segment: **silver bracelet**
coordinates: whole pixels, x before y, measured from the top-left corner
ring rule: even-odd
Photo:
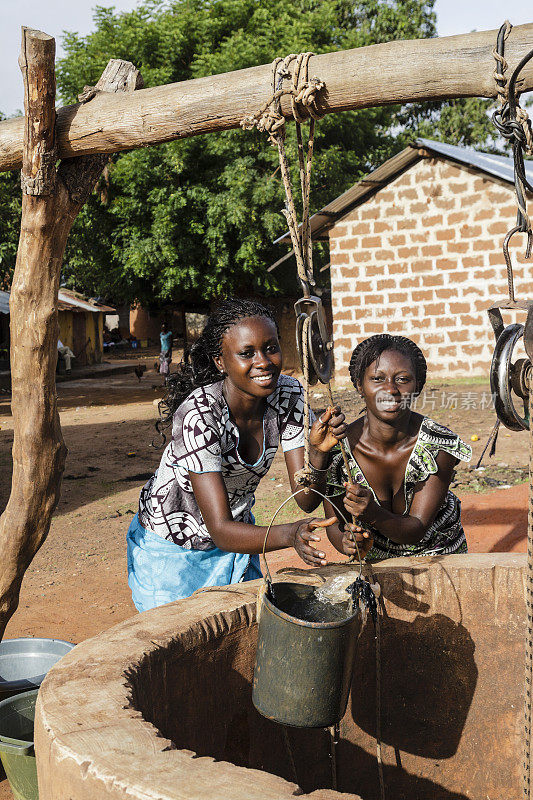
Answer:
[[[329,467],[325,469],[319,469],[310,463],[309,464],[309,469],[310,475],[312,479],[317,481],[327,474]]]

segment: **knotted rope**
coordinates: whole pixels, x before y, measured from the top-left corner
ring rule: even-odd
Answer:
[[[506,138],[510,139],[514,137],[519,139],[527,154],[533,155],[533,134],[529,117],[526,111],[520,107],[518,102],[519,92],[514,93],[513,85],[513,97],[510,96],[509,87],[506,75],[508,64],[504,54],[505,44],[513,27],[507,19],[500,28],[496,45],[493,49],[492,53],[497,63],[493,76],[496,82],[500,111],[496,113],[496,118],[495,122],[502,135]],[[513,110],[509,105],[510,101],[514,103],[516,121],[514,125],[509,113]],[[524,64],[520,64],[515,73],[514,78],[515,79]]]
[[[508,65],[504,55],[505,43],[512,29],[511,24],[507,20],[499,30],[496,47],[493,52],[497,65],[494,75],[496,82],[500,108],[493,115],[494,123],[503,137],[512,142],[516,197],[518,209],[516,226],[506,235],[503,248],[506,265],[510,301],[515,301],[513,271],[509,248],[510,239],[517,232],[527,233],[528,239],[526,258],[530,257],[533,238],[531,220],[526,209],[526,189],[533,191],[525,175],[524,152],[533,155],[533,133],[528,114],[519,106],[519,93],[516,88],[516,81],[523,67],[533,56],[533,50],[519,62],[508,83],[506,76]],[[529,472],[530,480],[529,495],[526,594],[527,626],[525,648],[524,746],[523,755],[523,795],[526,800],[531,800],[532,685],[533,681],[533,421],[530,426],[530,457]],[[529,386],[529,417],[533,420],[533,386]],[[494,450],[499,424],[498,420],[489,439],[493,440],[491,455]]]
[[[298,55],[290,54],[283,59],[278,58],[273,62],[272,85],[272,96],[257,113],[242,120],[240,125],[245,129],[257,128],[259,131],[266,132],[272,145],[278,147],[280,166],[286,197],[286,206],[283,212],[288,224],[291,240],[295,254],[298,274],[304,288],[304,295],[310,296],[309,289],[305,290],[306,286],[315,284],[312,265],[312,247],[309,214],[310,183],[314,145],[315,121],[323,116],[317,107],[318,95],[326,85],[316,77],[309,77],[309,61],[313,53],[307,52]],[[285,145],[285,120],[281,108],[281,98],[290,95],[292,113],[295,120],[298,146],[299,169],[302,200],[302,225],[299,229],[288,160]],[[305,155],[301,125],[306,119],[310,120],[307,150]],[[284,87],[284,82],[292,78],[290,85]],[[294,61],[294,68],[292,73],[290,67]]]
[[[507,19],[499,31],[496,45],[492,52],[496,62],[496,68],[493,74],[496,84],[499,103],[499,109],[495,111],[492,118],[495,125],[502,136],[512,142],[515,165],[515,178],[517,202],[519,213],[517,225],[521,231],[531,234],[532,227],[526,206],[525,192],[526,188],[533,192],[533,188],[528,182],[525,174],[523,154],[533,155],[533,132],[528,113],[519,104],[519,92],[516,88],[516,82],[521,70],[530,59],[533,53],[528,54],[518,65],[514,71],[509,82],[507,78],[508,63],[505,57],[505,44],[513,27]]]
[[[310,286],[315,286],[312,257],[312,242],[310,222],[310,186],[314,144],[315,122],[323,116],[317,106],[320,94],[326,85],[318,78],[309,76],[309,63],[312,53],[308,52],[275,59],[272,66],[272,96],[257,113],[240,121],[243,129],[257,129],[268,134],[269,142],[278,148],[280,168],[285,192],[285,208],[283,212],[286,219],[296,260],[297,270],[305,298],[311,298]],[[309,340],[311,317],[307,314],[301,328],[301,346],[304,396],[304,467],[295,474],[296,483],[303,487],[295,492],[280,505],[270,523],[264,542],[262,561],[270,584],[271,580],[265,555],[268,533],[280,509],[301,491],[307,493],[311,491],[325,499],[325,495],[311,487],[314,477],[310,457]],[[284,96],[290,96],[292,115],[295,120],[302,205],[302,223],[299,227],[285,144],[285,121],[281,108],[281,101]],[[385,800],[380,737],[380,635],[378,626],[376,647],[377,669],[377,700],[378,708],[377,739],[376,743],[380,785],[381,800]],[[338,440],[348,480],[351,482],[351,471],[344,441]],[[362,572],[362,560],[357,542],[352,532],[357,555],[352,556],[349,561],[359,560],[361,578]],[[296,770],[288,737],[285,731],[285,736],[294,775],[297,783]],[[334,757],[334,744],[332,744],[332,765],[333,785],[336,790],[336,763]],[[306,146],[302,134],[302,123],[309,119],[309,131]],[[335,407],[330,380],[326,383],[330,404]],[[366,527],[352,515],[352,523]],[[288,87],[283,84],[292,77],[292,82]],[[340,516],[347,522],[344,514],[339,510]]]
[[[243,129],[256,129],[268,133],[269,142],[278,148],[280,167],[285,193],[285,208],[283,212],[287,222],[295,256],[298,273],[305,297],[310,297],[310,287],[315,285],[312,256],[312,242],[310,220],[310,187],[314,144],[315,124],[323,115],[318,106],[320,95],[326,85],[317,77],[309,77],[309,62],[314,53],[307,52],[275,59],[272,65],[272,96],[255,114],[243,119],[240,124]],[[313,470],[310,464],[310,445],[309,354],[308,350],[310,317],[304,320],[301,333],[304,399],[304,467],[295,474],[296,482],[307,489],[313,480]],[[302,209],[302,225],[299,225],[285,144],[286,121],[281,108],[281,101],[284,96],[290,97],[292,114],[296,124],[296,130]],[[345,446],[341,439],[339,444],[348,478],[350,481],[351,471]],[[305,145],[302,133],[302,123],[309,119],[309,134]],[[335,405],[329,380],[327,386],[331,405]]]

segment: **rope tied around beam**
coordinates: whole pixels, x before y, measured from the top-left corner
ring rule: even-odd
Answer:
[[[500,134],[511,143],[513,152],[516,196],[518,211],[516,228],[513,232],[522,232],[528,235],[526,258],[530,257],[533,238],[532,223],[527,210],[526,189],[533,193],[533,187],[528,181],[525,171],[524,154],[533,155],[533,131],[529,115],[519,104],[520,92],[516,85],[521,71],[533,56],[533,51],[529,52],[519,63],[514,70],[509,81],[507,79],[508,62],[505,58],[505,44],[513,28],[507,19],[498,32],[496,47],[492,51],[498,65],[493,74],[495,78],[500,107],[492,114],[492,119]],[[510,299],[514,300],[512,269],[509,258],[504,250],[507,266]]]
[[[241,120],[240,126],[244,129],[251,129],[255,127],[261,132],[267,132],[272,146],[278,146],[278,136],[285,136],[285,118],[281,110],[281,99],[285,96],[291,96],[291,107],[294,119],[301,124],[310,117],[316,120],[321,118],[324,114],[320,112],[316,106],[318,93],[326,86],[318,77],[309,77],[309,60],[314,54],[310,52],[297,54],[291,54],[283,58],[276,58],[272,65],[273,70],[272,79],[272,94],[269,100],[254,114]],[[292,77],[292,85],[288,87],[283,87],[283,82]],[[293,72],[289,67],[295,62]]]
[[[315,122],[323,116],[317,106],[319,95],[325,88],[325,83],[316,77],[309,78],[309,62],[313,53],[307,52],[275,59],[272,65],[272,95],[259,111],[241,121],[241,127],[246,130],[255,128],[268,134],[269,141],[278,148],[280,167],[285,193],[285,207],[282,211],[288,224],[299,276],[305,297],[310,298],[310,287],[315,285],[312,258],[312,243],[310,221],[310,187],[314,142]],[[304,399],[304,467],[295,474],[297,484],[307,489],[312,483],[316,472],[310,463],[309,364],[309,335],[310,317],[302,325],[302,356]],[[300,184],[302,199],[302,223],[299,227],[285,145],[285,119],[281,110],[281,100],[282,96],[290,96],[293,116],[296,123]],[[351,472],[344,442],[340,439],[339,445],[348,477]],[[305,154],[301,123],[309,118],[309,135]],[[329,379],[326,383],[331,406],[335,405]],[[284,88],[284,81],[292,77],[292,86]],[[294,61],[294,69],[291,73],[290,66]],[[301,109],[307,112],[308,116],[304,116]]]
[[[527,234],[526,258],[530,258],[533,242],[533,230],[526,206],[526,189],[533,192],[533,186],[529,183],[525,172],[524,153],[533,154],[533,133],[528,114],[519,104],[520,93],[516,86],[518,78],[523,68],[533,57],[533,50],[523,57],[514,70],[508,83],[506,76],[508,65],[504,55],[505,43],[513,27],[507,20],[499,29],[496,46],[493,52],[497,65],[494,75],[496,81],[500,107],[493,115],[492,119],[500,134],[512,144],[515,189],[518,212],[516,226],[509,231],[504,239],[503,250],[506,265],[510,302],[515,303],[513,269],[509,246],[511,238],[518,232]],[[531,770],[533,713],[532,704],[533,658],[533,421],[533,386],[530,385],[528,402],[530,423],[529,496],[527,550],[526,595],[527,627],[525,642],[524,736],[522,782],[524,800],[531,800]],[[491,456],[494,452],[500,422],[498,418],[482,456],[492,439]]]
[[[318,97],[326,85],[317,77],[309,77],[309,62],[313,53],[307,52],[297,55],[291,54],[283,58],[276,58],[272,65],[272,94],[270,98],[259,111],[241,121],[241,127],[246,130],[256,128],[261,132],[267,132],[270,143],[278,148],[281,172],[285,191],[285,207],[282,211],[286,219],[295,253],[298,275],[302,283],[305,297],[310,295],[309,286],[315,286],[312,264],[312,248],[309,219],[309,204],[311,172],[314,144],[315,121],[323,116],[317,106]],[[288,160],[285,147],[285,127],[286,121],[281,109],[281,98],[290,95],[292,113],[296,123],[302,204],[302,225],[300,231],[293,192]],[[300,123],[308,119],[310,123],[307,147],[307,157],[305,157]],[[292,78],[291,86],[284,86],[284,82]]]
[[[492,53],[497,63],[496,69],[494,70],[493,75],[497,85],[497,90],[500,107],[504,106],[508,98],[508,93],[507,80],[505,74],[508,67],[508,63],[504,55],[504,45],[512,29],[512,25],[507,19],[500,29],[496,46],[493,48]]]
[[[512,141],[518,141],[528,155],[533,155],[533,132],[528,113],[519,104],[520,92],[515,88],[516,81],[521,70],[529,60],[531,54],[523,58],[515,70],[509,82],[507,80],[506,73],[508,69],[508,63],[504,55],[505,45],[513,27],[507,19],[499,30],[496,47],[492,51],[497,64],[493,76],[496,82],[497,92],[500,108],[494,113],[493,118],[494,123],[503,137]]]
[[[506,75],[508,64],[504,54],[505,44],[513,27],[507,19],[501,27],[498,34],[497,43],[492,52],[497,64],[493,76],[496,82],[497,92],[500,108],[493,118],[496,125],[502,136],[508,139],[518,139],[527,154],[533,155],[533,133],[528,113],[518,103],[519,93],[514,91],[514,83],[512,79],[512,98],[510,98],[510,89]],[[515,110],[515,122],[511,117],[512,105],[513,101]],[[514,80],[524,64],[521,62],[514,75]]]
[[[323,116],[317,107],[318,94],[325,88],[325,83],[316,77],[309,78],[309,62],[313,53],[307,52],[275,59],[272,65],[272,96],[257,113],[242,120],[241,125],[244,129],[257,129],[268,134],[270,143],[278,148],[280,167],[285,193],[285,207],[282,211],[287,222],[295,255],[298,275],[302,285],[305,297],[310,297],[310,287],[315,285],[312,260],[312,245],[309,213],[311,172],[314,147],[315,121]],[[304,320],[302,331],[302,356],[304,399],[304,467],[295,474],[296,483],[307,488],[314,480],[313,468],[310,462],[309,363],[308,343],[310,318]],[[292,114],[296,123],[296,129],[300,184],[302,200],[302,223],[299,227],[285,143],[286,121],[281,109],[282,96],[290,96]],[[309,119],[309,133],[305,152],[301,124]],[[283,84],[292,78],[289,87]]]

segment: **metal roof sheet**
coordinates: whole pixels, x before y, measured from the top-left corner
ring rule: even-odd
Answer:
[[[88,300],[81,295],[70,290],[60,289],[58,295],[58,310],[63,311],[80,312],[84,311],[109,313],[113,313],[117,310],[112,307],[98,303],[92,300]],[[9,314],[9,302],[10,292],[0,291],[0,313]]]
[[[62,288],[58,294],[58,310],[84,311],[110,313],[114,313],[116,309],[112,307],[98,303],[93,300],[88,300],[77,292]]]
[[[513,157],[504,155],[496,155],[475,150],[471,148],[460,147],[428,139],[421,138],[416,140],[416,144],[445,157],[450,158],[464,164],[469,165],[486,173],[510,183],[514,183]],[[529,182],[533,182],[533,161],[525,161],[525,167],[526,175]]]
[[[364,202],[377,191],[425,155],[424,150],[434,154],[480,170],[486,174],[510,183],[514,182],[513,160],[511,156],[499,155],[476,151],[470,148],[461,147],[419,137],[409,146],[382,164],[324,207],[310,218],[312,238],[317,239],[324,235],[335,222],[354,208]],[[528,180],[533,184],[533,161],[527,161],[525,167]],[[276,239],[274,243],[290,242],[290,235],[288,231]],[[280,259],[269,270],[281,263],[292,255],[292,250]]]

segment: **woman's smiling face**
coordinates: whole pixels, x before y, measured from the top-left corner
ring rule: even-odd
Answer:
[[[248,395],[256,397],[266,397],[275,390],[282,367],[282,356],[275,323],[267,317],[253,317],[243,319],[229,328],[222,339],[221,355],[215,359],[216,366],[227,375],[227,379],[235,388]]]
[[[390,421],[405,412],[409,409],[417,388],[416,376],[414,366],[409,356],[394,350],[384,350],[380,357],[370,364],[365,371],[362,384],[358,387],[366,404],[367,410],[379,419]]]

